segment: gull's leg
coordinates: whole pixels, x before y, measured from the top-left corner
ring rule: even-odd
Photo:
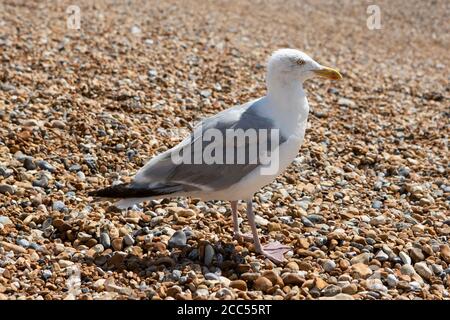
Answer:
[[[237,207],[238,205],[238,201],[231,201],[231,205],[233,220],[233,229],[234,235],[233,237],[238,240],[242,239],[249,240],[253,240],[253,239],[252,235],[248,234],[245,234],[241,233],[238,220],[238,211]]]
[[[258,235],[255,221],[255,217],[252,206],[252,200],[247,200],[247,216],[251,227],[255,249],[259,253],[263,255],[276,263],[281,263],[285,260],[283,254],[290,250],[290,247],[283,245],[278,242],[271,243],[262,247]]]

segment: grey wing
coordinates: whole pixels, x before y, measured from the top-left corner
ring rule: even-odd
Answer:
[[[252,171],[259,165],[259,161],[252,158],[249,153],[252,148],[260,145],[260,136],[250,136],[240,142],[234,140],[231,144],[226,139],[227,129],[236,130],[241,129],[245,131],[254,128],[256,132],[260,129],[270,130],[275,129],[272,121],[260,115],[257,111],[261,99],[236,108],[231,108],[203,121],[194,131],[191,135],[178,145],[153,159],[138,172],[134,180],[136,184],[160,184],[177,185],[185,192],[200,190],[204,191],[219,190],[225,189],[236,183]],[[203,138],[208,129],[214,129],[221,134],[225,142],[222,148],[222,163],[213,163],[209,164],[204,162],[202,150],[206,150],[215,140],[207,140]],[[190,154],[190,161],[174,161],[174,155],[182,155],[186,149]],[[244,161],[238,162],[237,157],[241,151],[245,157]],[[233,156],[234,161],[226,161],[228,155]],[[278,143],[282,143],[285,139],[280,136]],[[271,140],[267,142],[270,148]],[[201,151],[197,148],[201,145]],[[270,136],[266,138],[270,140]]]

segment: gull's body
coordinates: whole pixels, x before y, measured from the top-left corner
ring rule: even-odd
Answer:
[[[257,235],[252,208],[253,194],[271,182],[286,169],[296,156],[304,139],[309,109],[307,98],[302,85],[305,80],[316,74],[334,79],[341,78],[337,71],[322,66],[300,51],[289,49],[282,49],[274,53],[269,61],[267,79],[267,95],[243,105],[230,108],[202,121],[194,130],[192,135],[173,148],[155,157],[140,169],[130,184],[114,186],[94,192],[92,195],[122,199],[117,204],[123,208],[146,200],[170,197],[185,196],[209,200],[231,200],[235,234],[242,237],[237,222],[237,201],[242,200],[247,201],[247,213],[252,230],[252,238],[255,243],[256,250],[278,263],[283,259],[282,255],[288,248],[281,245],[270,245],[263,248]],[[202,137],[207,129],[214,129],[224,133],[228,129],[278,130],[279,136],[278,146],[271,152],[278,152],[279,160],[276,170],[268,174],[262,174],[260,164],[210,164],[202,163],[196,164],[174,163],[172,156],[188,145],[194,146],[195,137]],[[237,153],[240,148],[248,148],[250,144],[259,142],[251,140],[244,145],[225,144],[224,154],[231,151]],[[206,147],[209,142],[203,143]]]

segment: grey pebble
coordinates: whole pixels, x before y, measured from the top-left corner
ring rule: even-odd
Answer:
[[[178,248],[186,246],[186,242],[187,240],[186,234],[181,230],[179,230],[175,232],[169,240],[168,243],[169,248]]]
[[[17,242],[17,244],[25,248],[28,248],[30,246],[30,242],[28,240],[24,239],[19,239],[15,242]]]
[[[123,240],[125,245],[128,246],[132,246],[135,242],[134,238],[130,235],[129,234],[125,236],[124,236]]]
[[[37,166],[43,170],[45,170],[53,173],[54,172],[56,171],[55,167],[54,167],[49,163],[48,162],[43,160],[40,160],[36,162]]]
[[[211,245],[207,244],[205,248],[204,258],[204,262],[207,266],[211,265],[212,261],[214,257],[215,252],[213,247]]]
[[[65,204],[63,203],[65,202],[59,201],[55,201],[52,206],[53,210],[59,211],[61,212],[65,210],[66,208]]]
[[[100,235],[100,242],[104,247],[105,248],[109,248],[111,245],[111,241],[109,236],[108,233],[104,232],[103,231]]]

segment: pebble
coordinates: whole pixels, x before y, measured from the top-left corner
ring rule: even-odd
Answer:
[[[408,264],[404,265],[400,268],[401,273],[405,275],[411,275],[415,274],[415,270],[413,266]]]
[[[0,184],[0,193],[3,194],[8,194],[13,195],[15,192],[15,190],[13,186],[5,184]]]
[[[322,292],[324,296],[329,297],[334,296],[341,293],[342,291],[340,287],[336,285],[329,285],[323,289]]]
[[[48,171],[52,173],[54,173],[56,171],[55,167],[54,167],[49,163],[48,162],[43,160],[36,161],[36,163],[40,169]]]
[[[260,276],[254,281],[253,288],[258,291],[261,291],[265,293],[270,289],[272,288],[272,282],[268,279],[262,276]]]
[[[401,259],[404,264],[409,264],[409,266],[412,262],[412,261],[408,254],[402,251],[399,254],[400,259]]]
[[[356,264],[360,264],[360,263],[364,264],[368,264],[370,260],[371,256],[371,254],[369,253],[363,253],[353,257],[350,261],[350,262],[352,265]]]
[[[113,239],[111,243],[114,250],[119,251],[121,251],[123,247],[123,239],[122,237],[118,237],[118,238]]]
[[[52,206],[53,210],[63,212],[66,208],[66,204],[65,206],[64,202],[60,201],[55,201]]]
[[[367,279],[366,282],[366,286],[368,290],[378,292],[387,292],[388,289],[383,284],[381,280],[379,279]]]
[[[129,234],[124,236],[123,241],[126,246],[130,246],[134,245],[135,241],[133,237]]]
[[[259,226],[267,226],[269,223],[270,222],[266,219],[258,215],[255,215],[255,223]]]
[[[24,160],[24,161],[23,165],[25,169],[30,170],[35,170],[37,167],[35,163],[31,157],[26,157]]]
[[[419,263],[415,263],[414,268],[415,271],[422,277],[426,279],[430,279],[433,274],[433,273],[428,267],[426,263],[427,262],[417,262]]]
[[[243,291],[246,291],[247,289],[247,285],[245,281],[241,280],[233,280],[235,281],[231,281],[229,285],[232,289],[233,288]],[[256,290],[261,290],[259,289],[258,289],[255,287]]]
[[[100,242],[103,246],[105,248],[109,248],[111,246],[111,242],[110,237],[107,232],[102,232],[100,235]]]
[[[0,224],[2,224],[4,226],[9,225],[13,225],[13,222],[8,218],[10,217],[4,216],[0,216]]]
[[[380,209],[382,208],[383,204],[381,201],[375,200],[372,204],[372,208],[376,209]]]
[[[323,267],[326,272],[330,272],[334,270],[336,267],[336,263],[332,260],[328,260],[330,259],[324,261],[326,262],[323,263]]]
[[[391,274],[389,274],[388,276],[387,274],[386,281],[389,287],[394,288],[397,286],[398,282],[398,280],[395,275]]]
[[[387,261],[389,258],[389,257],[383,250],[379,250],[377,254],[375,255],[375,259],[376,259],[381,262]]]
[[[205,247],[204,260],[205,265],[209,266],[210,265],[211,265],[213,259],[215,254],[214,249],[211,245],[207,244]]]
[[[372,271],[366,264],[362,263],[359,263],[352,265],[352,273],[359,278],[365,279],[370,276],[373,272]]]
[[[220,276],[215,273],[206,273],[205,275],[205,279],[208,280],[220,281]]]
[[[52,272],[50,270],[46,269],[42,271],[42,277],[46,280],[52,277]]]
[[[25,248],[28,248],[30,246],[30,242],[28,240],[24,239],[18,239],[17,242],[17,244]]]
[[[181,231],[183,230],[179,230],[175,232],[169,240],[168,243],[169,248],[181,248],[185,246],[186,246],[187,238],[185,232]]]
[[[409,254],[413,261],[416,262],[424,261],[425,257],[421,249],[414,247],[409,250]]]
[[[383,216],[381,215],[371,219],[370,222],[371,225],[376,226],[384,225],[386,222],[386,218]]]

